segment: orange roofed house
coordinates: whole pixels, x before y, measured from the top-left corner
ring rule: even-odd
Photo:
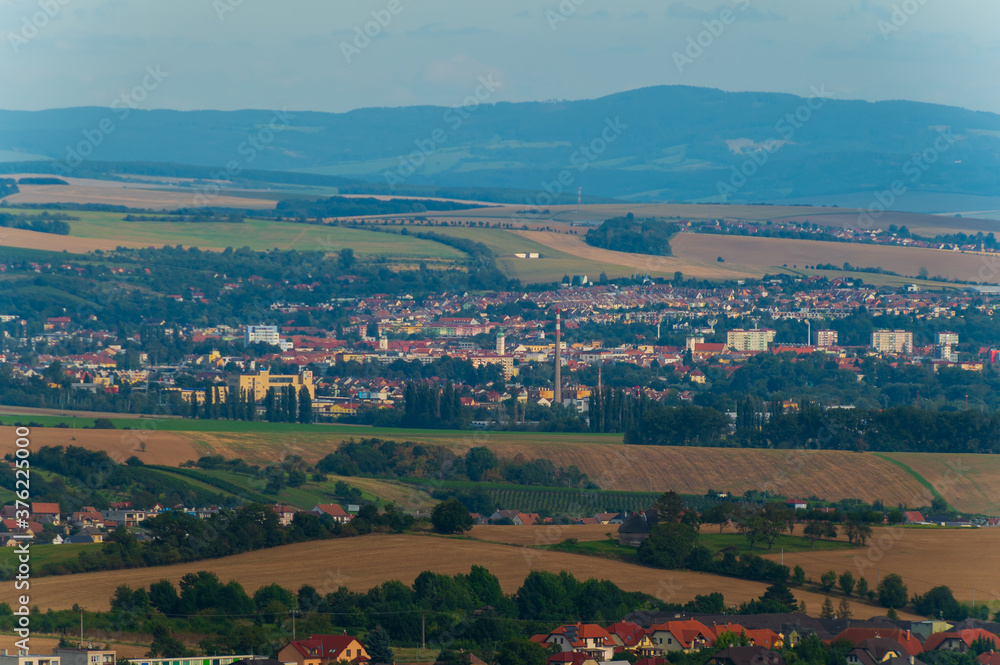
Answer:
[[[309,639],[292,641],[286,644],[277,654],[277,659],[283,663],[294,663],[298,665],[327,665],[340,662],[370,662],[364,645],[356,638],[348,635],[312,635]]]
[[[924,651],[941,650],[946,650],[964,653],[970,650],[975,640],[981,638],[1000,646],[1000,637],[990,632],[980,628],[972,628],[933,634],[924,642]]]
[[[352,516],[348,513],[338,504],[317,504],[310,512],[322,518],[325,515],[329,515],[337,523],[345,524],[351,520]]]
[[[599,661],[612,660],[616,644],[607,630],[596,624],[577,623],[558,627],[548,635],[537,635],[531,640],[547,644],[556,645],[562,652],[573,652],[580,653]]]
[[[679,651],[693,652],[711,645],[715,640],[715,634],[704,624],[696,620],[680,620],[678,621],[669,621],[663,624],[652,626],[647,632],[650,636],[654,646],[663,652]]]

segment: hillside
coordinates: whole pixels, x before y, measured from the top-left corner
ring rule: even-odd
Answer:
[[[385,185],[388,180],[413,185],[520,188],[536,192],[566,169],[570,191],[582,186],[587,194],[641,200],[710,200],[725,195],[732,201],[763,201],[844,196],[887,189],[905,170],[913,155],[937,148],[937,166],[906,185],[913,191],[996,197],[1000,192],[997,176],[1000,116],[937,105],[902,101],[874,103],[831,99],[814,100],[810,112],[803,97],[769,93],[730,93],[708,88],[665,86],[640,89],[591,100],[486,104],[456,124],[454,110],[431,106],[362,109],[340,114],[301,112],[276,114],[283,130],[255,156],[254,168],[343,176]],[[182,163],[216,167],[232,158],[232,148],[263,123],[276,121],[275,111],[200,111],[138,110],[101,145],[102,160]],[[0,149],[64,160],[82,129],[96,127],[109,110],[85,107],[30,112],[0,111]],[[416,173],[398,176],[400,158],[414,152],[414,142],[447,128],[447,144],[436,146]],[[744,183],[732,172],[754,157],[765,162]],[[805,107],[809,120],[791,123],[783,119]],[[948,128],[941,143],[939,128]],[[949,204],[963,205],[960,197]]]
[[[205,570],[216,572],[222,581],[237,580],[252,594],[259,587],[274,583],[297,590],[303,584],[313,585],[321,595],[343,586],[359,592],[393,579],[409,584],[424,570],[448,574],[467,573],[473,563],[486,567],[497,576],[505,593],[516,591],[531,570],[568,571],[580,579],[608,579],[628,591],[641,591],[676,603],[691,600],[695,595],[723,591],[727,603],[739,603],[762,595],[766,584],[684,571],[664,571],[587,556],[529,549],[462,539],[449,539],[412,535],[377,535],[339,540],[312,542],[275,548],[220,559],[148,569],[135,569],[82,574],[70,577],[48,577],[32,580],[32,603],[43,609],[67,609],[86,597],[88,610],[108,610],[110,594],[117,585],[146,586],[153,580],[167,579],[176,584],[187,573]],[[824,600],[820,594],[796,591],[796,598],[806,601],[807,609],[816,612]],[[854,603],[854,616],[860,618],[882,614],[883,609]],[[16,592],[10,584],[0,591],[0,601],[13,602]],[[571,536],[570,526],[560,539]]]
[[[741,494],[750,489],[767,489],[792,497],[818,496],[825,499],[857,498],[869,501],[881,500],[887,504],[925,505],[925,483],[933,485],[956,510],[996,513],[995,497],[1000,490],[1000,455],[955,455],[924,453],[862,454],[840,451],[625,446],[616,435],[490,432],[485,439],[471,439],[468,432],[439,430],[404,430],[343,426],[270,426],[271,432],[252,431],[246,423],[175,420],[158,421],[172,431],[126,432],[115,430],[77,430],[74,441],[72,429],[34,428],[33,445],[75,445],[106,451],[122,460],[135,454],[149,463],[175,465],[211,453],[267,464],[281,454],[297,454],[310,461],[318,460],[349,438],[377,437],[445,445],[462,454],[472,446],[485,445],[504,458],[522,454],[529,459],[546,458],[561,466],[575,465],[606,490],[658,493],[669,489],[688,494],[703,494],[710,489]],[[382,486],[378,481],[348,480],[363,490],[395,500],[414,500],[397,486]],[[12,427],[0,427],[0,433],[12,441]],[[909,471],[891,460],[903,460]],[[146,451],[139,450],[145,435]]]

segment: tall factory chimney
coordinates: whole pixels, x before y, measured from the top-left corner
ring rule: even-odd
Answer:
[[[554,403],[562,405],[561,380],[561,310],[557,309],[556,317],[555,338],[555,363],[554,386]]]

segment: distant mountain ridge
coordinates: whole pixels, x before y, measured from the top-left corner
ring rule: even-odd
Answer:
[[[255,170],[302,171],[386,184],[516,188],[538,193],[525,202],[544,205],[547,192],[561,191],[644,201],[768,201],[856,195],[886,190],[901,180],[908,191],[1000,197],[1000,115],[926,103],[897,101],[875,103],[772,93],[733,93],[704,88],[666,86],[634,90],[591,100],[486,104],[455,109],[429,106],[362,109],[340,114],[281,110],[207,111],[134,110],[88,107],[34,111],[0,111],[0,150],[47,157],[73,165],[79,159],[190,164],[215,168],[217,172]]]

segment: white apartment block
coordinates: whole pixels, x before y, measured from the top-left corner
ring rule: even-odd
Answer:
[[[732,330],[727,333],[727,347],[737,351],[767,351],[769,344],[774,341],[776,331],[772,329],[760,329],[744,330],[742,329]]]
[[[877,330],[872,332],[872,340],[871,345],[878,353],[891,353],[895,354],[904,353],[912,353],[913,349],[913,337],[912,332],[901,330]]]
[[[817,346],[822,347],[828,347],[837,346],[839,342],[839,333],[835,330],[819,330],[817,333]]]

